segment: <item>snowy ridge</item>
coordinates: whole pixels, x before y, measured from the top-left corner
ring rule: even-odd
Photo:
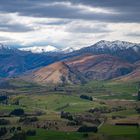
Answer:
[[[49,45],[47,46],[37,46],[31,47],[19,48],[19,50],[24,51],[31,51],[33,53],[42,53],[45,52],[43,53],[48,52],[56,52],[61,51],[59,49],[53,46]]]
[[[102,40],[93,45],[93,47],[96,47],[96,49],[105,49],[118,50],[118,49],[123,50],[127,49],[132,48],[136,51],[138,51],[136,50],[140,48],[140,44],[133,43],[122,41],[117,41],[119,40],[115,41],[112,41],[114,42]]]
[[[63,49],[60,50],[65,53],[69,53],[75,51],[75,49],[71,47],[67,47]]]
[[[91,46],[82,48],[83,49],[91,49],[96,51],[100,50],[102,51],[106,50],[115,51],[122,50],[133,49],[135,52],[139,52],[140,50],[140,44],[136,43],[132,43],[123,41],[111,41],[113,42],[109,41],[102,40],[98,42]],[[58,52],[65,53],[71,53],[71,52],[80,50],[80,48],[65,47],[60,49],[54,46],[48,45],[46,46],[40,46],[26,47],[18,48],[18,50],[25,51],[29,51],[33,53],[42,53],[53,52],[58,53],[56,52],[60,53]],[[14,48],[10,47],[9,47],[1,43],[0,44],[0,49],[10,49],[10,50]]]
[[[49,45],[47,46],[37,46],[29,47],[19,48],[19,50],[24,51],[31,51],[33,53],[38,53],[53,52],[58,52],[67,53],[72,52],[76,49],[70,48],[72,47],[67,47],[63,49],[59,49],[56,47]]]

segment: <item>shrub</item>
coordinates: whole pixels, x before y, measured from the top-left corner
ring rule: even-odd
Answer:
[[[80,98],[83,99],[84,99],[88,100],[93,101],[93,98],[90,96],[85,95],[81,95]]]

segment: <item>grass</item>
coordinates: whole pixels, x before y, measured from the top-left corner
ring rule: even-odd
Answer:
[[[137,114],[136,110],[132,109],[128,109],[126,110],[115,112],[110,113],[109,116],[111,115],[112,116],[132,116]]]
[[[120,83],[112,81],[93,81],[91,82],[90,82],[86,84],[85,85],[80,87],[82,92],[83,91],[87,92],[87,94],[92,95],[97,98],[102,99],[120,99],[133,100],[137,100],[137,97],[132,94],[136,94],[138,90],[138,84],[136,83]]]
[[[119,137],[123,138],[124,136],[124,140],[126,138],[130,138],[130,140],[139,140],[140,138],[140,128],[138,128],[135,126],[122,126],[108,125],[106,124],[102,126],[99,131],[100,134],[104,134],[112,137],[113,138],[118,137],[119,140]]]
[[[66,132],[52,131],[48,131],[41,129],[37,129],[37,133],[36,136],[29,136],[28,135],[27,140],[84,140],[83,134],[82,133],[74,132]]]
[[[38,95],[34,95],[26,96],[20,100],[20,104],[27,107],[34,109],[38,109],[43,110],[48,112],[53,111],[58,112],[62,110],[76,113],[81,112],[83,112],[89,110],[91,108],[96,107],[101,105],[93,101],[90,101],[82,99],[78,96],[61,95],[52,94],[50,95],[41,95],[43,96]]]

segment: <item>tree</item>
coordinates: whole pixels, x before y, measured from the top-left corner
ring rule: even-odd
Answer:
[[[138,101],[140,101],[140,89],[138,92]]]

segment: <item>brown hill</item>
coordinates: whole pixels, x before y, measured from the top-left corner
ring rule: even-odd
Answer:
[[[85,55],[83,56],[77,57],[73,59],[66,62],[69,67],[71,67],[81,72],[87,79],[94,80],[105,80],[114,78],[120,76],[130,73],[134,69],[134,65],[131,64],[122,60],[119,58],[109,55]]]
[[[114,80],[118,82],[136,82],[140,81],[140,61],[138,61],[135,63],[136,69],[135,70],[128,74],[115,79]]]
[[[32,81],[38,83],[55,83],[53,84],[62,83],[81,83],[86,81],[86,80],[82,75],[80,72],[76,71],[71,68],[66,64],[63,62],[58,62],[54,63],[50,65],[39,69],[28,73],[23,76],[22,78],[25,80]]]

